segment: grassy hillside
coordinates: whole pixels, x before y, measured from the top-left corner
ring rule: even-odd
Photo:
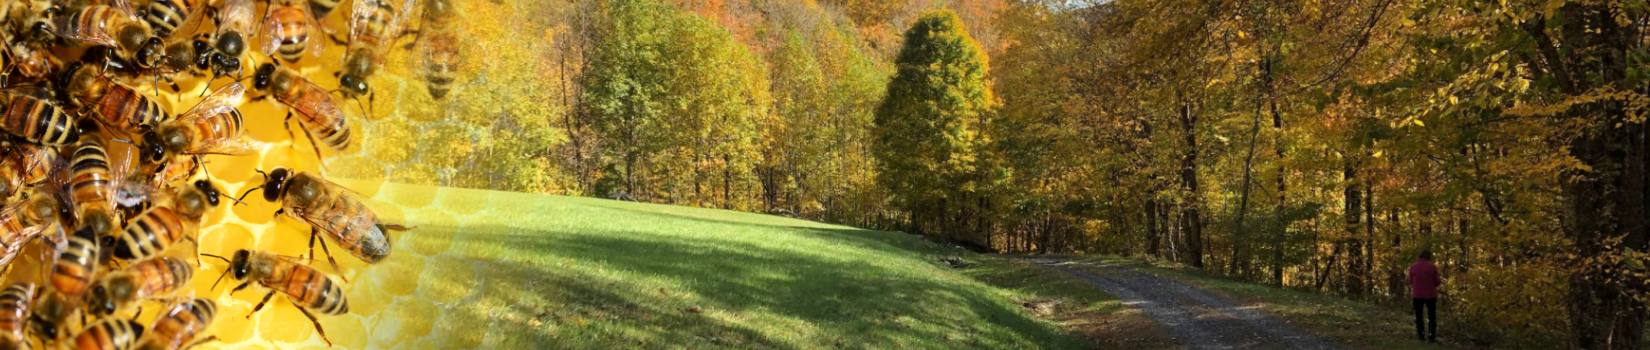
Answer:
[[[935,261],[936,255],[957,253],[903,233],[872,231],[748,213],[590,199],[442,188],[430,198],[416,198],[420,191],[388,191],[377,196],[407,207],[407,218],[421,227],[399,238],[396,257],[363,273],[367,287],[349,292],[371,331],[371,347],[501,348],[638,349],[720,348],[755,349],[1086,349],[1086,341],[1058,332],[1058,326],[1032,317],[1017,302],[1020,292],[991,287]],[[394,286],[418,281],[410,293]]]

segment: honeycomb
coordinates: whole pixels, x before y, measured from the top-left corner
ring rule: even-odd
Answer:
[[[460,187],[540,192],[549,190],[543,177],[549,167],[519,155],[545,150],[559,133],[550,123],[565,111],[559,103],[560,80],[550,62],[555,32],[545,12],[567,10],[535,0],[515,2],[453,1],[469,41],[459,50],[466,58],[453,92],[441,101],[431,99],[418,73],[418,59],[412,51],[394,47],[383,69],[369,81],[375,92],[372,102],[337,99],[358,136],[345,152],[324,151],[324,170],[300,128],[294,141],[282,123],[287,109],[273,101],[249,101],[241,106],[250,136],[267,144],[257,155],[206,157],[209,174],[229,191],[239,195],[262,182],[255,169],[288,168],[318,172],[391,208],[384,221],[419,227],[412,231],[389,234],[394,247],[388,259],[369,266],[345,252],[333,250],[340,267],[333,279],[342,283],[350,308],[349,314],[319,318],[335,348],[454,349],[509,347],[519,337],[490,327],[496,315],[477,312],[483,289],[508,287],[482,283],[490,265],[501,264],[497,246],[458,235],[466,227],[504,227],[515,218],[551,215],[532,208],[515,208],[500,201],[509,194]],[[328,347],[309,320],[283,296],[274,297],[258,314],[251,309],[268,291],[255,287],[231,295],[232,277],[213,289],[214,282],[225,269],[225,263],[207,258],[191,283],[176,294],[215,299],[220,306],[219,317],[207,332],[219,338],[196,349],[311,349]],[[251,195],[245,205],[220,205],[207,215],[198,234],[201,252],[224,255],[239,249],[260,249],[292,256],[309,254],[309,226],[290,219],[273,217],[278,205]],[[335,88],[344,48],[329,43],[323,57],[308,56],[294,67],[323,88]],[[11,279],[31,279],[22,273],[39,270],[39,247],[32,247],[8,274]],[[177,114],[195,105],[193,94],[165,94],[158,100]],[[343,36],[350,5],[347,1],[328,18]],[[186,92],[207,89],[200,80],[181,83]],[[323,260],[311,265],[332,273]],[[413,42],[415,35],[407,35],[397,46]],[[146,302],[144,308],[159,309],[159,304]],[[139,319],[147,324],[153,311]],[[421,26],[414,18],[408,30]]]
[[[516,218],[549,215],[530,208],[516,208],[497,201],[511,195],[456,187],[487,188],[535,192],[547,191],[535,178],[547,166],[524,163],[517,155],[548,147],[549,135],[559,134],[549,123],[564,111],[557,101],[560,87],[548,60],[554,34],[543,13],[552,7],[538,1],[504,2],[454,1],[464,26],[460,29],[477,39],[460,51],[467,57],[453,91],[442,101],[432,100],[418,74],[416,57],[408,50],[394,50],[383,70],[369,82],[376,93],[366,116],[355,101],[339,100],[359,138],[344,152],[324,152],[327,177],[398,211],[387,218],[418,229],[389,235],[394,246],[389,259],[370,266],[341,251],[335,251],[351,312],[319,319],[334,347],[354,349],[460,349],[504,347],[518,337],[489,328],[495,315],[478,312],[474,304],[483,299],[482,289],[510,287],[482,283],[484,272],[500,262],[496,246],[458,235],[467,227],[500,227]],[[198,273],[188,293],[218,300],[221,315],[210,331],[221,339],[199,349],[310,349],[327,347],[306,317],[280,295],[256,315],[249,312],[264,294],[254,287],[229,296],[227,287],[209,290],[223,263],[205,259],[206,269]],[[308,254],[308,225],[271,216],[278,206],[252,196],[244,206],[221,206],[209,215],[200,235],[202,252],[231,252],[237,249],[264,249],[287,255]],[[280,124],[285,108],[251,101],[242,107],[252,136],[268,144],[257,156],[211,158],[208,169],[230,192],[241,193],[257,185],[262,177],[251,170],[282,166],[309,171],[320,170],[309,141],[300,134],[293,141]],[[342,60],[342,47],[330,46],[323,57],[300,62],[304,74],[328,89],[337,84],[331,73]],[[331,26],[346,28],[336,11]],[[327,272],[325,262],[314,266]]]

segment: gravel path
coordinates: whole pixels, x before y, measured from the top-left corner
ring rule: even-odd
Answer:
[[[1167,333],[1180,343],[1192,349],[1344,349],[1344,347],[1312,336],[1249,307],[1241,306],[1231,301],[1179,282],[1124,267],[1100,263],[1083,263],[1031,257],[1032,262],[1053,267],[1074,275],[1123,300],[1125,304],[1142,310],[1163,325]],[[1085,269],[1076,268],[1077,263],[1090,267]]]

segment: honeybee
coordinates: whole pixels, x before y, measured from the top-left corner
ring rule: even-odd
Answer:
[[[310,12],[317,24],[322,25],[322,30],[328,33],[333,33],[332,29],[326,26],[326,18],[339,4],[342,0],[308,0],[309,6],[311,10]]]
[[[73,338],[71,343],[67,344],[66,349],[75,350],[122,350],[131,349],[137,339],[143,335],[144,327],[136,322],[128,319],[118,318],[106,318],[90,326]]]
[[[123,183],[126,173],[129,169],[126,158],[115,158],[113,162],[102,139],[97,137],[82,138],[72,158],[67,191],[76,210],[74,212],[81,226],[85,226],[95,233],[102,243],[112,243],[119,226],[118,214],[115,204],[115,190],[117,185]]]
[[[103,5],[94,5],[53,18],[52,31],[65,38],[115,48],[118,56],[143,68],[155,67],[166,54],[163,41],[159,37],[152,35],[147,23],[135,17],[126,9]]]
[[[324,49],[324,43],[320,36],[320,24],[316,22],[316,17],[311,15],[310,1],[302,0],[272,0],[268,6],[264,19],[262,52],[266,55],[276,55],[290,63],[298,62],[306,51],[312,55],[319,57]]]
[[[193,298],[175,304],[152,323],[145,335],[138,340],[135,350],[172,350],[187,349],[206,342],[217,339],[214,335],[198,339],[194,339],[211,325],[217,313],[217,305],[212,300],[201,298]]]
[[[180,240],[195,240],[193,234],[197,232],[202,219],[208,211],[219,203],[217,196],[221,194],[208,180],[199,180],[192,185],[173,189],[169,205],[155,205],[133,217],[110,249],[114,257],[127,260],[142,260],[158,255]]]
[[[49,279],[50,286],[37,301],[33,309],[30,323],[37,333],[47,339],[54,340],[58,338],[61,327],[78,309],[96,274],[98,250],[97,237],[90,228],[84,226],[76,229],[74,235],[70,236],[58,254]]]
[[[290,121],[293,117],[293,112],[297,113],[300,126],[306,131],[306,135],[315,147],[316,155],[320,158],[320,144],[315,139],[315,134],[319,134],[328,147],[341,151],[347,148],[351,137],[351,131],[346,118],[328,92],[289,68],[276,66],[272,63],[265,63],[259,67],[254,77],[254,88],[265,94],[253,100],[265,99],[271,96],[282,103],[290,107],[285,123],[290,135]]]
[[[188,283],[193,277],[193,268],[184,262],[167,257],[158,257],[153,259],[143,261],[121,270],[109,273],[93,285],[88,295],[86,308],[91,315],[101,317],[123,310],[144,300],[171,293]]]
[[[247,40],[254,31],[255,17],[255,5],[252,0],[219,0],[221,5],[213,10],[216,14],[213,18],[218,22],[217,28],[210,37],[210,52],[202,52],[200,59],[210,66],[214,79],[221,76],[228,76],[230,71],[235,71],[238,78],[242,71],[241,58],[246,51]]]
[[[114,135],[130,140],[141,134],[145,127],[152,127],[174,118],[158,102],[130,87],[112,80],[100,72],[94,67],[78,62],[71,65],[60,83],[72,100],[82,106],[82,110],[90,109],[95,114],[93,119],[110,131]],[[145,157],[158,157],[158,154],[146,154]]]
[[[279,167],[266,174],[266,182],[246,192],[263,189],[264,198],[271,202],[281,201],[283,205],[276,215],[286,214],[294,219],[306,222],[312,226],[311,257],[316,236],[322,233],[346,250],[369,264],[380,262],[388,256],[391,250],[391,244],[386,234],[388,230],[404,231],[410,229],[399,225],[382,223],[377,212],[391,209],[379,205],[361,194],[308,172],[294,171]],[[332,265],[337,266],[325,241],[321,241],[322,247]]]
[[[52,224],[59,224],[58,207],[56,201],[47,196],[38,196],[0,209],[0,265],[9,270],[11,262],[19,255],[27,243],[37,237],[41,237]]]
[[[244,86],[239,83],[233,83],[222,87],[191,109],[175,119],[162,123],[150,132],[145,132],[143,146],[148,154],[159,153],[168,163],[156,179],[175,180],[189,173],[183,171],[190,163],[182,156],[196,156],[208,154],[229,155],[246,155],[256,153],[257,143],[242,140],[245,135],[243,114],[235,107],[241,102]]]
[[[154,0],[149,3],[142,12],[142,17],[152,29],[155,37],[170,37],[187,24],[195,23],[203,6],[196,0]]]
[[[48,180],[51,173],[61,167],[61,161],[57,154],[46,148],[26,143],[12,143],[0,148],[10,153],[0,159],[0,199],[7,198],[26,187],[38,185]]]
[[[57,37],[50,32],[50,22],[44,17],[55,13],[47,10],[51,7],[48,2],[28,0],[7,1],[1,8],[6,12],[3,17],[10,25],[6,27],[5,34],[12,39],[6,41],[5,48],[9,51],[13,66],[24,76],[30,78],[40,78],[47,75],[61,64],[55,55],[49,53],[49,43]]]
[[[72,117],[50,101],[49,94],[43,92],[18,89],[11,89],[0,95],[9,101],[5,109],[3,129],[10,134],[32,143],[54,147],[63,146],[77,142],[79,134]]]
[[[317,331],[326,342],[331,345],[314,313],[325,315],[341,315],[348,312],[348,305],[341,287],[319,271],[298,261],[294,258],[276,255],[272,253],[237,250],[231,260],[219,256],[202,254],[228,262],[230,267],[218,278],[218,282],[230,272],[234,272],[234,278],[242,283],[232,290],[231,293],[247,288],[254,282],[271,291],[255,306],[249,317],[257,312],[278,292],[285,294],[292,303],[311,320]]]
[[[463,23],[453,19],[461,17],[455,13],[460,10],[449,0],[429,0],[424,3],[421,28],[418,33],[417,54],[421,61],[423,79],[432,98],[440,100],[450,91],[455,78],[454,73],[464,61],[459,49],[460,42],[458,26]]]
[[[384,63],[391,44],[398,39],[404,29],[407,13],[414,4],[414,0],[406,0],[397,7],[388,0],[358,0],[354,2],[349,24],[349,43],[344,59],[344,65],[340,77],[340,92],[347,98],[357,98],[366,94],[370,105],[373,95],[367,81]]]
[[[33,283],[17,282],[0,291],[0,349],[30,349],[30,344],[26,334],[30,306],[35,297],[36,287]]]

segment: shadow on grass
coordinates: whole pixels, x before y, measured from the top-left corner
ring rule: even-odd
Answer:
[[[504,226],[441,228],[459,230],[455,239],[469,241],[463,255],[482,249],[498,249],[497,262],[476,262],[480,292],[441,307],[449,313],[458,312],[476,320],[492,320],[484,344],[497,348],[728,348],[751,349],[1058,348],[1080,344],[1028,316],[990,289],[924,261],[922,255],[898,248],[918,243],[901,233],[846,229],[768,225],[610,207],[642,218],[755,228],[778,235],[800,235],[820,242],[801,247],[755,241],[749,237],[720,237],[713,233],[666,235],[657,230],[595,229],[575,233]]]

